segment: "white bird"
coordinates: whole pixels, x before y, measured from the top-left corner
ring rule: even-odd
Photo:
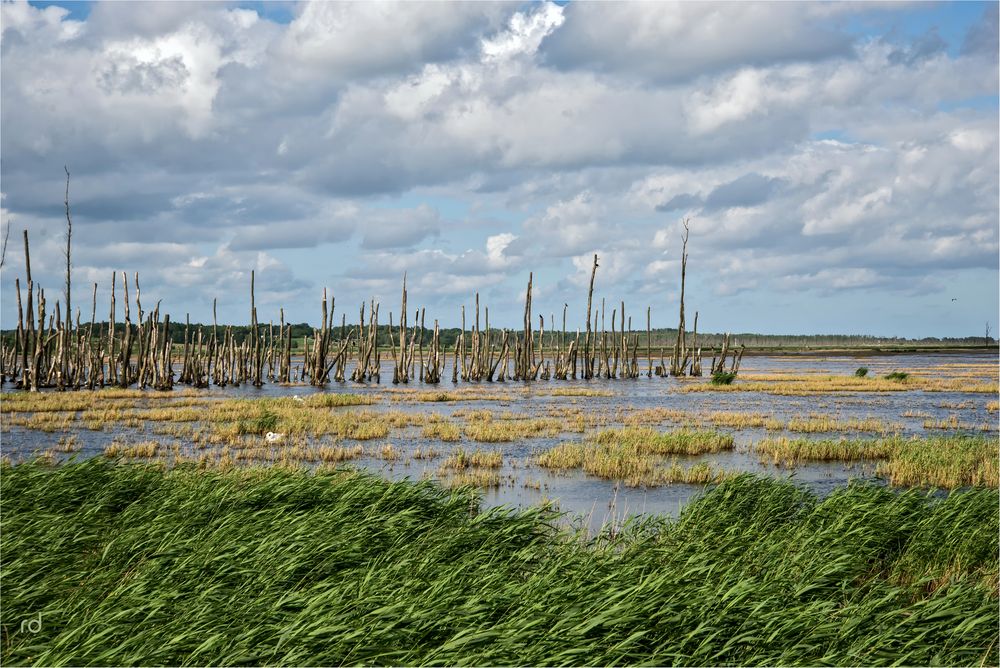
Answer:
[[[285,434],[283,433],[267,432],[265,436],[265,441],[269,443],[273,443],[280,442],[285,438]]]
[[[298,395],[293,395],[292,399],[298,402],[304,402],[305,400],[301,397]]]

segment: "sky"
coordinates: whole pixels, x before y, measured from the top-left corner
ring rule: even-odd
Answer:
[[[0,6],[0,223],[12,230],[0,281],[0,322],[8,329],[16,317],[15,276],[23,276],[22,229],[29,231],[33,279],[45,288],[49,305],[61,297],[65,259],[64,165],[69,168],[73,242],[73,303],[88,320],[93,284],[98,283],[98,318],[106,317],[112,272],[139,272],[144,308],[160,300],[174,320],[210,321],[215,297],[221,322],[248,322],[250,271],[255,271],[258,319],[317,323],[324,286],[353,321],[363,300],[375,298],[398,319],[401,279],[407,275],[409,305],[426,307],[428,320],[454,327],[478,290],[494,325],[519,326],[529,272],[533,272],[533,309],[550,323],[568,304],[570,327],[582,326],[593,254],[600,256],[594,296],[616,306],[623,300],[638,329],[651,305],[653,327],[677,325],[682,219],[690,220],[686,300],[689,325],[698,310],[700,331],[978,337],[1000,330],[1000,155],[998,147],[998,3],[952,3],[530,3],[12,2]]]

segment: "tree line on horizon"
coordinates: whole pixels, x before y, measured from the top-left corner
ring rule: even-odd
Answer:
[[[955,337],[923,337],[919,338],[889,337],[855,334],[823,334],[793,335],[745,332],[729,334],[734,345],[744,345],[749,349],[782,348],[797,347],[801,348],[822,347],[868,348],[880,346],[915,346],[919,347],[940,346],[978,346],[995,344],[997,339],[983,336]],[[678,328],[663,327],[651,329],[649,344],[656,348],[671,347],[678,334]],[[285,327],[290,327],[293,344],[301,346],[305,339],[314,337],[315,326],[306,322],[292,324],[287,322]],[[443,346],[453,347],[462,332],[460,327],[440,328],[440,341]],[[721,346],[724,334],[698,332],[704,348],[716,348]],[[253,328],[249,325],[220,325],[231,330],[236,343],[243,343]],[[169,336],[172,344],[183,345],[185,323],[171,322]],[[389,325],[378,325],[377,344],[387,346],[390,342]],[[17,329],[1,329],[0,334],[6,344],[11,345],[17,333]],[[434,332],[428,327],[423,332],[417,331],[417,339],[429,343]],[[191,331],[212,330],[212,323],[190,323]],[[346,336],[346,332],[341,332],[339,326],[332,330],[332,340],[337,341]],[[99,321],[94,323],[98,331],[107,330],[107,321]],[[124,334],[126,324],[118,322],[115,326],[115,333]],[[641,345],[646,346],[646,333],[639,331]],[[346,331],[357,327],[357,323],[347,322]],[[259,329],[266,329],[269,324],[260,324]],[[472,334],[470,328],[465,335]]]

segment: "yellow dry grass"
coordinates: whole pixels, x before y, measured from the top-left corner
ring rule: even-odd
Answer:
[[[556,436],[569,427],[567,423],[558,419],[508,415],[496,418],[488,411],[477,413],[474,417],[470,416],[469,422],[465,426],[463,430],[464,436],[475,442],[490,443],[512,442],[532,438]]]
[[[551,396],[566,397],[610,397],[615,396],[614,392],[608,390],[585,388],[558,388],[547,393]]]
[[[1000,442],[994,437],[962,435],[951,436],[915,437],[907,438],[896,436],[868,439],[815,440],[807,439],[766,439],[755,444],[754,448],[762,460],[788,466],[811,460],[834,461],[879,461],[875,473],[888,479],[894,485],[942,487],[950,489],[970,485],[998,487],[997,463],[1000,458]]]
[[[492,489],[499,488],[501,480],[499,473],[492,470],[481,470],[471,469],[453,473],[440,479],[440,483],[446,487],[450,488],[467,487],[473,487],[487,490]]]
[[[489,451],[475,450],[472,454],[458,448],[441,466],[441,471],[452,470],[462,470],[470,468],[482,468],[493,469],[500,468],[502,464],[502,456],[500,452],[496,451]]]
[[[115,441],[104,448],[104,455],[109,458],[150,458],[155,456],[159,447],[158,443],[151,441],[147,441],[129,444]]]
[[[795,377],[782,377],[773,381],[751,380],[749,375],[741,375],[732,385],[714,385],[708,382],[686,384],[678,389],[682,392],[757,392],[776,395],[791,396],[820,394],[922,391],[929,392],[996,393],[996,385],[982,382],[973,378],[930,378],[912,375],[904,380],[894,380],[878,377],[870,378],[866,377],[804,374]]]
[[[431,439],[435,439],[447,442],[455,442],[461,439],[462,430],[459,426],[449,422],[434,422],[423,427],[421,433],[424,438]]]
[[[581,469],[588,474],[607,479],[622,480],[627,486],[656,486],[675,482],[700,483],[716,482],[731,474],[703,462],[687,468],[681,466],[674,458],[668,466],[664,461],[664,455],[715,452],[732,448],[732,436],[718,433],[684,430],[662,433],[643,428],[626,428],[615,430],[605,430],[581,442],[561,443],[537,456],[537,463],[544,468],[563,470]]]
[[[803,418],[793,418],[788,421],[787,426],[788,431],[808,433],[839,432],[864,432],[884,434],[902,431],[903,426],[899,424],[887,423],[879,419],[871,417],[863,418],[850,418],[843,421],[835,416],[813,414]]]

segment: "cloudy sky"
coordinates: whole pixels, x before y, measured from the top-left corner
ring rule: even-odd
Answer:
[[[681,218],[691,218],[688,309],[700,311],[701,330],[978,337],[998,326],[998,4],[590,3],[73,3],[2,3],[2,222],[13,229],[2,277],[2,326],[10,328],[16,309],[13,282],[24,266],[19,231],[30,230],[33,273],[54,302],[62,288],[64,164],[72,171],[74,305],[89,308],[91,284],[98,282],[103,314],[112,271],[139,271],[146,305],[159,298],[174,318],[209,319],[214,296],[224,321],[246,322],[250,269],[256,269],[259,317],[315,322],[324,285],[350,315],[372,295],[397,314],[400,278],[408,272],[411,302],[451,326],[479,290],[494,322],[515,326],[529,271],[535,271],[535,310],[549,316],[568,302],[573,323],[582,324],[591,257],[600,254],[596,296],[622,301],[640,322],[651,303],[655,327],[676,324]]]

